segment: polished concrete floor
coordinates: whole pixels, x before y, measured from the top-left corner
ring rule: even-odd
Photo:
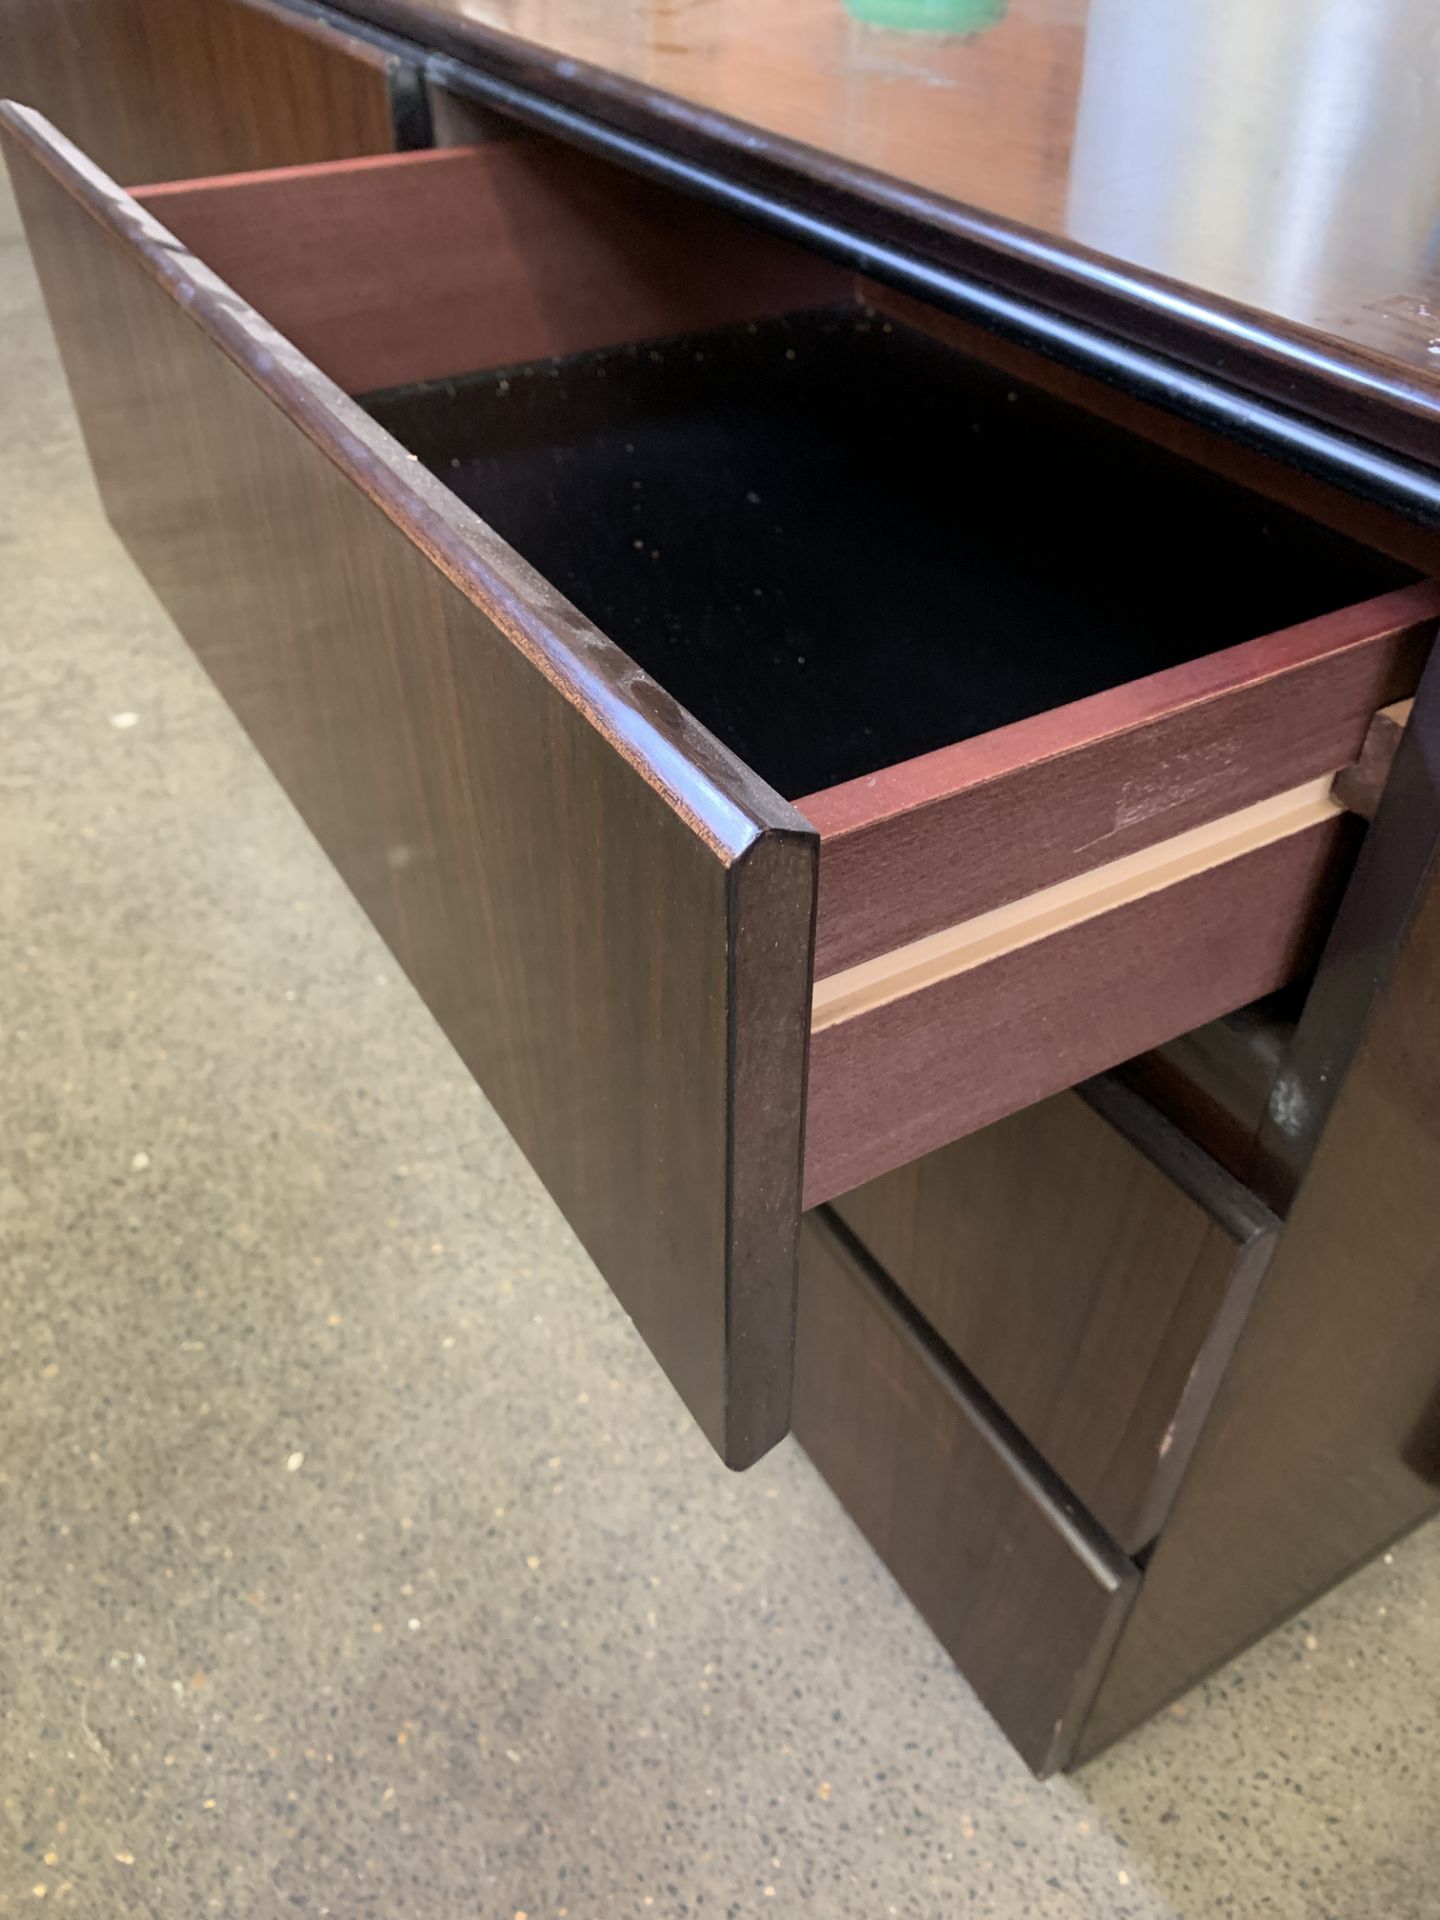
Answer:
[[[509,1141],[171,629],[102,520],[9,205],[0,215],[0,1315],[5,1357],[0,1505],[0,1912],[253,1920],[288,1914],[500,1920],[669,1915],[1159,1920],[1205,1914],[1407,1920],[1440,1914],[1440,1531],[1414,1537],[1077,1778],[1033,1784],[792,1443],[740,1479],[714,1461]]]

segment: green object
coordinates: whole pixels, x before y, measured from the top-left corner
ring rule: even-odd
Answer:
[[[897,31],[960,34],[974,33],[997,23],[1006,11],[1008,0],[844,0],[845,7],[854,17],[869,24]]]

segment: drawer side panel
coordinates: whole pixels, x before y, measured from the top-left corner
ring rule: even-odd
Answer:
[[[1350,823],[1338,814],[1234,859],[1230,859],[980,965],[817,1030],[811,1043],[805,1184],[806,1206],[824,1203],[858,1185],[1279,988],[1300,973],[1316,949],[1350,845]]]

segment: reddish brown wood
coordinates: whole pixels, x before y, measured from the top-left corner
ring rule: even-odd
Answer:
[[[695,208],[670,194],[551,142],[529,138],[142,189],[134,196],[344,390],[358,393],[782,312],[843,297],[848,282],[841,270],[712,210]]]
[[[1358,755],[1375,709],[1414,690],[1440,616],[1440,587],[1428,581],[1243,644],[901,764],[796,802],[822,835],[817,974],[822,977],[1343,766]]]
[[[1099,1080],[1029,1108],[842,1197],[833,1207],[937,1334],[994,1399],[1123,1551],[1137,1553],[1153,1540],[1168,1510],[1272,1245],[1278,1222],[1233,1179],[1136,1095],[1114,1081]]]
[[[1356,761],[1337,776],[1334,790],[1336,799],[1349,810],[1368,820],[1374,819],[1391,772],[1406,722],[1409,703],[1403,702],[1375,713]]]
[[[1344,854],[1347,821],[1339,817],[1295,834],[814,1034],[809,1067],[804,1204],[814,1206],[1279,987],[1300,972],[1312,956],[1330,907],[1330,888]]]
[[[4,0],[0,90],[41,111],[122,182],[300,163],[389,150],[395,145],[391,98],[398,61],[366,41],[279,6],[228,0]]]
[[[708,1436],[731,1464],[745,1465],[787,1431],[815,846],[805,824],[267,324],[35,115],[6,105],[0,116],[25,221],[106,508],[166,606],[603,1271]]]
[[[1138,1584],[1134,1567],[1113,1545],[839,1223],[823,1212],[805,1221],[796,1350],[795,1431],[813,1461],[1023,1757],[1040,1774],[1062,1764]]]

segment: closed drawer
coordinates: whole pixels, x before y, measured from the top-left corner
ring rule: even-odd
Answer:
[[[804,1223],[797,1336],[794,1420],[796,1437],[1022,1756],[1040,1774],[1062,1765],[1139,1583],[1136,1570],[1057,1479],[826,1209]]]
[[[1348,830],[1328,781],[1358,751],[1372,710],[1410,690],[1440,609],[1437,591],[1346,542],[859,306],[842,270],[538,139],[120,192],[32,113],[7,107],[4,124],[25,216],[107,510],[183,631],[543,1178],[713,1442],[741,1465],[787,1427],[799,1211],[1276,987],[1305,961]]]
[[[1106,1079],[1045,1101],[842,1198],[835,1210],[950,1348],[1123,1549],[1136,1553],[1153,1541],[1167,1512],[1273,1245],[1279,1223],[1253,1195],[1129,1088]]]

